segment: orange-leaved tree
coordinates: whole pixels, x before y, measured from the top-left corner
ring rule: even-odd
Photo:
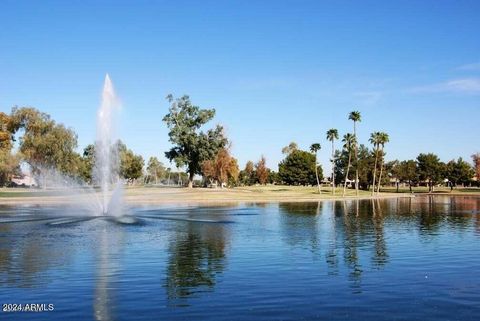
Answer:
[[[202,171],[203,176],[207,179],[212,183],[216,181],[222,187],[228,184],[229,180],[236,182],[238,178],[239,173],[239,169],[238,164],[236,159],[230,155],[229,149],[221,148],[218,152],[214,158],[214,159],[204,161],[201,165]]]
[[[259,183],[265,186],[268,180],[268,169],[266,165],[266,158],[262,155],[260,160],[255,164],[256,172]]]

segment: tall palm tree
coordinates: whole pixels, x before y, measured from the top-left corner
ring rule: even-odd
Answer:
[[[358,156],[357,136],[356,129],[356,124],[361,121],[361,115],[359,111],[351,111],[349,115],[348,119],[353,121],[354,127],[354,134],[353,134],[355,138],[355,155],[356,173],[355,184],[356,194],[358,197],[359,192],[358,185],[359,185]]]
[[[315,143],[310,146],[310,150],[315,156],[315,171],[317,183],[318,191],[320,195],[321,193],[321,191],[319,178],[318,174],[317,157],[317,151],[321,149],[321,145],[319,143]]]
[[[380,153],[381,157],[380,166],[380,172],[378,184],[377,193],[378,194],[380,190],[382,176],[383,172],[384,162],[384,148],[385,144],[389,142],[389,136],[387,133],[383,132],[382,132],[378,134],[380,134],[379,144],[381,147]]]
[[[327,131],[326,135],[328,140],[332,142],[332,160],[331,158],[332,166],[332,194],[335,195],[335,152],[334,141],[338,139],[339,138],[337,129],[331,129]]]
[[[373,176],[373,181],[372,196],[374,195],[376,186],[376,177],[377,167],[379,152],[381,137],[381,133],[379,132],[374,132],[373,134],[372,132],[369,141],[371,143],[374,145],[375,159],[374,171]]]
[[[343,198],[345,195],[346,191],[346,187],[349,174],[349,172],[351,165],[351,156],[354,145],[356,145],[356,140],[353,134],[348,133],[343,136],[342,142],[344,142],[344,144],[343,148],[348,151],[348,163],[345,178],[343,192]]]

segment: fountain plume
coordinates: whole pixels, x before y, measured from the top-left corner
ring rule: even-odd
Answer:
[[[118,212],[120,199],[117,195],[121,195],[121,186],[119,178],[119,168],[118,149],[114,146],[116,135],[116,117],[120,107],[112,82],[108,74],[105,77],[104,87],[103,87],[101,104],[97,114],[97,128],[95,150],[95,163],[93,176],[96,184],[100,185],[101,193],[101,210],[102,214],[114,214],[111,210],[115,207],[116,212]],[[112,191],[112,187],[115,187],[113,193],[115,197],[111,197]],[[115,204],[111,203],[114,198]]]

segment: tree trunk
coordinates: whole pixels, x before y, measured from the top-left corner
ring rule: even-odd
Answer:
[[[396,181],[396,192],[399,193],[399,183],[400,182]]]
[[[189,175],[188,188],[193,188],[193,184],[194,174],[193,172],[190,172]]]
[[[335,195],[335,158],[334,160],[335,153],[334,144],[334,140],[332,140],[332,194]]]
[[[412,193],[412,185],[411,181],[409,181],[409,185],[410,193]]]
[[[315,156],[315,170],[317,185],[319,194],[321,194],[320,181],[319,182],[318,172],[317,163],[317,159]]]
[[[349,171],[351,164],[351,152],[349,152],[349,157],[347,169],[345,179],[343,191],[343,197],[345,197],[347,181],[348,179]]]
[[[377,164],[378,160],[378,147],[376,147],[375,154],[375,163],[374,168],[373,181],[373,185],[372,194],[370,195],[374,196],[375,193],[376,179]]]
[[[358,190],[359,184],[358,165],[358,144],[356,132],[356,122],[354,122],[354,128],[355,146],[355,151],[356,169],[355,188],[356,192],[356,196],[360,195],[359,194],[359,188]]]
[[[382,176],[383,172],[384,159],[383,150],[383,146],[381,150],[382,157],[380,161],[380,172],[379,179],[378,183],[377,194],[379,194],[380,190]]]

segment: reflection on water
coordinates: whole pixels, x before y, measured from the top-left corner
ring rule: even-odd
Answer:
[[[99,231],[98,239],[98,243],[95,249],[95,284],[93,309],[95,320],[104,321],[117,320],[113,315],[112,307],[115,307],[115,298],[114,285],[119,268],[119,262],[118,257],[121,255],[124,233],[122,229],[115,228],[115,229]]]
[[[23,288],[28,288],[37,286],[52,281],[48,278],[40,279],[36,275],[51,268],[69,264],[76,249],[68,244],[58,244],[51,238],[37,233],[38,226],[33,221],[32,223],[16,224],[0,224],[0,283]]]
[[[285,242],[293,246],[301,246],[305,244],[310,244],[312,252],[315,252],[319,247],[319,241],[318,220],[317,216],[321,214],[321,209],[324,203],[320,202],[315,203],[283,203],[279,204],[281,230],[284,237]]]
[[[132,219],[119,224],[103,218],[86,220],[76,214],[75,219],[65,218],[64,209],[54,208],[0,207],[0,302],[52,302],[59,308],[48,319],[77,318],[107,320],[138,318],[148,320],[160,316],[165,319],[227,319],[233,315],[238,319],[268,319],[279,314],[286,319],[326,317],[330,319],[388,319],[389,314],[406,315],[406,319],[430,320],[455,317],[473,321],[480,311],[480,280],[475,273],[480,264],[480,197],[423,196],[414,198],[363,200],[347,200],[305,203],[253,204],[230,207],[144,208],[131,210]],[[33,320],[43,320],[43,315],[31,315]],[[418,308],[401,310],[401,305]],[[138,313],[138,306],[143,306],[142,317]],[[321,311],[314,306],[323,306]]]
[[[169,256],[168,260],[165,285],[169,299],[185,298],[199,292],[201,287],[206,290],[210,290],[215,286],[217,277],[224,270],[225,262],[225,245],[227,234],[223,225],[201,225],[189,223],[186,229],[177,230],[173,234],[168,248]]]
[[[480,212],[480,198],[474,197],[425,196],[416,199],[412,198],[358,200],[345,200],[333,202],[289,203],[278,204],[281,215],[280,221],[285,242],[293,247],[305,242],[310,244],[310,250],[314,252],[318,250],[320,241],[324,238],[329,243],[325,245],[325,262],[330,274],[338,274],[338,254],[342,252],[345,265],[349,271],[351,286],[354,291],[360,291],[363,269],[361,259],[365,257],[365,252],[369,252],[372,267],[382,269],[389,261],[389,256],[385,233],[385,225],[395,224],[397,229],[403,232],[411,227],[416,227],[422,239],[442,234],[439,230],[447,228],[456,231],[466,230],[473,222],[479,232]],[[320,218],[325,214],[329,218]],[[328,235],[322,237],[322,232]],[[359,249],[363,252],[360,256]],[[322,228],[318,226],[323,223]]]

